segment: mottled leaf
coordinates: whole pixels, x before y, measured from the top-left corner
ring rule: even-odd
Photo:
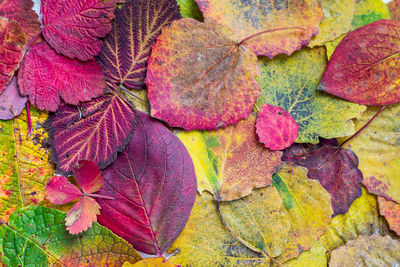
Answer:
[[[183,229],[189,217],[195,198],[197,188],[195,172],[190,156],[186,149],[176,136],[172,133],[161,123],[144,113],[138,112],[138,120],[134,134],[131,141],[125,150],[119,154],[115,161],[103,171],[104,185],[97,194],[104,196],[112,197],[114,200],[98,199],[102,211],[98,219],[100,223],[128,241],[137,249],[143,252],[160,256],[166,251]]]
[[[2,93],[4,89],[9,83],[13,77],[14,73],[18,68],[23,57],[24,53],[25,43],[26,45],[25,35],[22,30],[19,24],[15,21],[0,17],[0,93]],[[1,8],[1,2],[0,5]]]
[[[318,48],[310,49],[306,48],[290,57],[284,56],[280,56],[272,60],[264,58],[260,60],[261,74],[258,80],[262,89],[262,95],[258,100],[255,108],[259,110],[264,103],[281,107],[287,111],[296,121],[299,126],[299,136],[295,142],[308,143],[318,143],[318,137],[331,138],[342,136],[350,135],[354,133],[354,124],[351,120],[359,115],[365,110],[364,106],[337,99],[316,90],[327,63],[324,48]]]
[[[84,194],[75,186],[69,182],[67,177],[61,176],[54,176],[49,182],[46,186],[46,199],[52,203],[58,205],[66,204],[79,198]]]
[[[86,101],[103,94],[103,90],[105,86],[104,78],[100,67],[93,61],[84,62],[74,59],[70,59],[58,54],[45,42],[41,42],[33,45],[28,53],[25,57],[18,75],[18,82],[20,91],[22,95],[28,95],[30,102],[40,109],[51,111],[56,111],[60,104],[60,97],[66,102],[70,104],[76,105],[81,101]]]
[[[265,148],[258,142],[255,130],[256,119],[253,113],[248,119],[240,121],[237,125],[231,126],[214,131],[200,132],[202,131],[179,132],[177,135],[187,148],[193,160],[195,167],[197,179],[199,184],[198,189],[201,194],[205,190],[214,194],[215,198],[225,201],[238,199],[252,193],[252,189],[268,186],[272,183],[272,176],[281,165],[281,152],[274,152]]]
[[[319,89],[339,97],[355,103],[370,105],[385,105],[394,104],[400,102],[400,92],[397,80],[400,69],[397,65],[400,57],[399,53],[400,45],[400,22],[388,20],[381,20],[365,26],[349,34],[340,42],[332,56],[323,75]]]
[[[255,0],[240,1],[234,0],[195,0],[198,4],[204,16],[206,21],[214,21],[229,28],[231,37],[236,43],[243,42],[243,45],[249,48],[258,55],[263,55],[271,58],[282,53],[289,55],[303,46],[308,44],[312,36],[318,33],[320,23],[323,17],[323,12],[316,0],[291,1],[285,0],[279,2],[270,0],[263,1]],[[266,33],[265,31],[286,27],[300,27],[304,29],[290,29],[278,31],[271,33]]]
[[[352,240],[348,242],[343,246],[333,251],[331,255],[331,259],[328,265],[334,267],[355,266],[397,266],[400,262],[400,242],[392,239],[388,236],[383,237],[376,235],[369,236],[361,236],[356,240]]]
[[[174,22],[169,26],[164,27],[162,32],[153,47],[148,63],[146,82],[148,89],[148,95],[151,105],[151,115],[167,122],[170,126],[183,128],[187,130],[196,129],[213,129],[237,123],[240,119],[248,117],[255,102],[260,93],[260,89],[254,77],[259,74],[256,55],[247,48],[232,41],[229,36],[222,33],[219,26],[211,23],[202,23],[190,18],[185,18]]]
[[[47,114],[40,112],[35,109],[31,109],[31,116],[33,128],[32,134],[28,136],[28,125],[26,111],[13,120],[5,121],[0,121],[0,217],[3,221],[7,221],[11,213],[18,208],[36,204],[43,205],[45,196],[45,185],[54,172],[53,167],[50,163],[50,153],[46,144],[47,134],[42,125],[47,118]]]
[[[8,266],[120,266],[127,261],[134,263],[141,258],[129,243],[113,234],[111,231],[94,222],[93,228],[83,234],[76,236],[70,235],[65,229],[64,222],[65,214],[57,210],[37,206],[19,209],[10,216],[9,224],[3,224],[0,230],[0,244],[2,259]]]
[[[297,258],[291,260],[287,262],[285,262],[285,267],[306,267],[310,266],[317,267],[326,267],[327,265],[327,259],[325,255],[326,251],[324,247],[319,243],[321,242],[316,242],[313,246],[309,251],[305,251]]]
[[[98,59],[98,61],[107,79],[116,84],[130,88],[141,89],[145,88],[144,80],[146,75],[147,61],[151,51],[151,47],[160,33],[162,28],[175,20],[180,18],[179,9],[175,0],[159,0],[155,1],[143,0],[128,0],[121,9],[116,9],[116,16],[110,33],[106,38]]]
[[[40,24],[38,20],[38,16],[33,10],[33,0],[0,0],[0,17],[4,17],[10,20],[14,20],[18,22],[26,36],[26,41],[27,43],[31,41],[33,37],[40,33]]]
[[[362,194],[361,185],[363,178],[362,172],[358,169],[358,158],[351,150],[339,148],[334,146],[326,145],[295,144],[285,151],[284,157],[297,165],[305,167],[309,170],[308,177],[311,179],[319,180],[322,186],[331,194],[332,200],[332,205],[334,212],[333,216],[346,213],[352,202]]]
[[[134,264],[128,263],[130,262],[125,262],[122,267],[177,267],[179,266],[169,263],[165,258],[161,257],[156,257],[158,258],[147,258],[137,262]]]
[[[387,200],[383,197],[378,197],[379,209],[381,215],[384,216],[390,227],[390,228],[394,231],[400,236],[400,204],[390,200]]]
[[[364,177],[363,183],[368,189],[372,193],[400,203],[400,180],[398,175],[400,168],[400,104],[387,107],[373,120],[371,124],[362,131],[354,138],[344,145],[349,148],[359,157],[359,168],[362,172]],[[370,107],[356,123],[356,128],[359,129],[366,124],[379,108],[377,107]]]
[[[98,39],[106,36],[111,31],[111,22],[114,17],[114,11],[117,1],[115,0],[83,0],[79,1],[59,0],[41,0],[41,9],[43,28],[42,33],[47,42],[59,53],[72,58],[76,58],[83,61],[91,59],[101,51],[102,41]]]
[[[52,146],[52,152],[53,160],[57,165],[58,171],[65,173],[70,173],[73,166],[77,164],[80,160],[86,159],[92,161],[100,166],[100,168],[104,168],[112,162],[116,157],[118,152],[122,151],[130,141],[135,128],[136,118],[136,112],[132,109],[132,104],[116,93],[112,92],[103,96],[81,104],[77,106],[62,104],[58,111],[50,116],[46,126],[50,129],[50,142]]]
[[[180,12],[183,18],[184,17],[188,17],[196,19],[199,21],[204,21],[203,15],[202,14],[195,0],[177,0],[177,2],[180,8]]]
[[[16,77],[13,77],[11,81],[0,95],[0,120],[8,120],[12,119],[20,114],[25,107],[27,101],[27,97],[20,95]]]
[[[391,13],[391,17],[393,20],[400,21],[400,0],[392,0],[392,1],[388,3],[388,7]]]
[[[297,139],[299,126],[291,115],[285,110],[279,107],[274,106],[266,104],[264,104],[257,118],[256,129],[257,134],[259,138],[260,142],[264,143],[266,147],[270,148],[272,150],[282,150],[290,146]]]

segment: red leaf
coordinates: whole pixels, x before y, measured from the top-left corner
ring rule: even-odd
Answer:
[[[137,249],[146,253],[160,255],[166,251],[183,229],[189,217],[196,196],[197,184],[193,163],[188,152],[180,140],[161,123],[140,112],[138,116],[138,122],[132,140],[124,151],[120,153],[115,161],[103,171],[104,179],[104,186],[100,189],[99,194],[115,198],[112,200],[98,199],[103,212],[99,217],[99,222],[129,242]]]
[[[25,35],[22,30],[18,23],[14,21],[9,21],[8,19],[0,17],[0,94],[11,80],[23,57],[25,44],[26,44]]]
[[[74,168],[73,171],[75,179],[82,190],[85,194],[93,193],[97,191],[102,187],[104,178],[103,177],[98,165],[91,161],[83,160],[79,162],[79,166],[78,168]]]
[[[319,89],[352,102],[368,105],[388,105],[400,102],[400,85],[399,87],[400,66],[398,63],[400,59],[400,22],[388,20],[380,20],[360,28],[347,35],[336,48],[323,75],[321,84]]]
[[[116,7],[116,0],[81,0],[77,1],[63,0],[41,0],[41,13],[43,16],[42,22],[44,26],[42,32],[45,39],[57,52],[62,54],[71,58],[77,58],[84,61],[91,59],[101,51],[102,41],[97,38],[105,37],[111,29],[111,22],[114,17],[114,10]]]
[[[264,143],[266,147],[272,150],[282,150],[288,147],[294,143],[298,136],[298,132],[299,126],[296,122],[294,118],[285,110],[279,107],[274,106],[267,104],[265,104],[258,115],[256,127],[256,131],[259,137],[260,142]]]
[[[33,45],[22,63],[18,76],[18,82],[21,94],[28,95],[30,102],[39,108],[51,111],[56,111],[60,104],[60,96],[67,103],[75,105],[82,101],[86,101],[103,94],[103,90],[105,86],[101,69],[94,61],[82,62],[78,60],[69,59],[58,54],[48,45],[44,41]]]
[[[12,119],[20,114],[25,107],[27,101],[27,97],[21,96],[18,89],[17,80],[14,76],[11,81],[5,89],[0,95],[0,120],[7,120]]]
[[[144,89],[145,86],[144,81],[146,74],[147,64],[147,60],[150,54],[151,47],[160,33],[162,28],[174,20],[180,18],[180,10],[175,0],[159,0],[155,1],[143,0],[129,0],[124,4],[122,8],[116,10],[116,17],[114,21],[112,30],[105,40],[98,61],[104,73],[109,80],[118,85],[124,85],[129,88]]]
[[[124,149],[131,139],[135,128],[136,118],[136,114],[132,107],[131,103],[125,100],[115,92],[111,93],[81,104],[78,107],[62,104],[57,112],[51,115],[46,123],[49,130],[53,161],[57,164],[58,170],[65,173],[69,173],[72,169],[80,160],[87,159],[99,164],[101,169],[105,167],[115,160],[117,153]]]
[[[353,201],[362,194],[361,185],[363,178],[362,172],[358,169],[358,159],[352,150],[339,148],[335,146],[327,145],[295,144],[285,151],[284,157],[289,160],[300,166],[306,167],[309,171],[307,176],[311,179],[319,180],[324,188],[330,193],[332,197],[331,201],[334,212],[333,216],[346,213]]]
[[[49,182],[46,186],[46,199],[54,204],[61,205],[68,203],[79,198],[83,195],[81,191],[68,181],[67,177],[59,176],[54,176]]]
[[[72,234],[77,234],[81,232],[86,230],[91,227],[93,222],[97,222],[97,217],[100,213],[100,207],[98,203],[94,199],[90,197],[84,196],[77,202],[67,214],[65,220],[66,229]]]

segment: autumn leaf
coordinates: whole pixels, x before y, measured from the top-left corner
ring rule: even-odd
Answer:
[[[33,127],[31,135],[28,135],[28,124],[26,111],[13,120],[5,121],[0,121],[0,215],[0,219],[7,222],[10,215],[13,211],[19,208],[31,205],[45,205],[45,186],[48,180],[54,172],[53,166],[50,162],[50,153],[46,144],[47,134],[42,126],[48,115],[35,109],[31,109],[31,118]]]
[[[310,250],[302,252],[300,256],[287,262],[285,262],[285,267],[304,267],[308,266],[319,267],[324,267],[328,266],[327,263],[327,259],[325,254],[326,252],[325,248],[319,243],[321,242],[316,242]]]
[[[253,189],[267,186],[272,183],[272,176],[281,165],[281,152],[274,152],[265,148],[258,141],[255,131],[255,127],[256,119],[253,113],[248,119],[240,121],[237,125],[230,126],[214,131],[200,132],[202,131],[179,132],[177,135],[187,148],[194,162],[198,184],[198,188],[199,192],[208,191],[214,195],[216,199],[227,201],[241,198],[252,193]]]
[[[266,147],[270,148],[272,150],[282,150],[288,147],[295,142],[298,136],[298,131],[299,127],[295,120],[290,115],[287,111],[281,108],[266,104],[262,108],[257,118],[256,129],[257,134],[259,138],[260,142],[264,143]]]
[[[161,257],[156,257],[158,258],[147,258],[137,262],[134,264],[128,263],[130,262],[126,262],[121,266],[124,267],[178,267],[178,265],[175,265],[168,262],[165,258]]]
[[[0,244],[2,259],[8,266],[28,266],[26,265],[38,266],[120,266],[126,261],[133,263],[140,260],[141,256],[135,251],[129,243],[113,234],[112,232],[96,223],[93,224],[93,227],[83,234],[72,236],[66,231],[64,226],[65,214],[57,210],[37,206],[19,209],[12,214],[8,224],[3,224],[0,230]]]
[[[115,200],[98,199],[102,212],[98,219],[101,224],[128,241],[139,251],[160,256],[165,252],[180,233],[188,220],[195,198],[197,186],[193,164],[186,149],[176,136],[172,133],[161,123],[153,119],[145,113],[138,112],[138,120],[134,134],[131,141],[123,152],[119,153],[115,161],[103,171],[104,185],[97,194],[104,196],[111,197]]]
[[[131,139],[134,131],[137,117],[136,113],[131,103],[115,92],[112,91],[107,94],[76,106],[62,104],[57,112],[51,115],[45,126],[49,129],[50,141],[52,148],[52,159],[57,165],[57,170],[62,173],[70,173],[74,165],[78,164],[79,161],[85,159],[95,162],[102,169],[114,161],[118,153],[124,149]]]
[[[327,145],[295,144],[285,151],[284,158],[293,162],[297,165],[305,167],[309,170],[308,177],[320,181],[322,186],[331,194],[332,200],[332,205],[334,212],[333,216],[346,213],[352,202],[362,194],[361,185],[363,178],[362,172],[358,169],[358,158],[351,150],[339,148],[335,146]]]
[[[390,200],[387,200],[383,197],[378,197],[379,208],[380,212],[381,215],[384,216],[390,227],[390,229],[394,231],[400,236],[400,204]]]
[[[18,68],[23,57],[26,42],[25,35],[22,30],[19,24],[15,21],[0,17],[0,79],[0,93],[2,93],[5,88],[10,82],[15,72]],[[0,5],[1,8],[1,2]]]
[[[393,266],[399,263],[400,257],[400,242],[387,236],[384,237],[376,235],[372,235],[370,236],[361,236],[356,240],[352,240],[346,243],[346,245],[334,250],[331,255],[329,266],[335,267],[344,266],[361,266],[365,265],[370,266]]]
[[[400,21],[400,1],[398,0],[394,0],[388,3],[388,7],[391,13],[391,17],[393,20]]]
[[[60,96],[66,103],[76,105],[82,101],[86,101],[103,94],[103,90],[105,86],[104,78],[100,67],[93,61],[84,62],[74,59],[67,58],[58,54],[45,42],[41,42],[33,45],[21,64],[21,69],[19,70],[18,79],[19,88],[22,95],[28,95],[29,101],[41,110],[56,111],[60,104]]]
[[[236,123],[241,119],[246,118],[250,115],[252,107],[260,93],[260,89],[254,77],[259,74],[256,55],[247,48],[232,41],[228,35],[221,33],[220,26],[210,23],[202,23],[190,18],[185,18],[174,22],[169,26],[164,27],[162,33],[153,46],[151,55],[148,62],[146,82],[148,89],[148,97],[151,104],[151,116],[166,121],[171,127],[180,127],[187,130],[196,129],[214,129]]]
[[[121,9],[116,9],[116,16],[110,33],[106,38],[98,58],[98,62],[102,68],[107,79],[119,86],[125,86],[129,88],[140,89],[145,89],[144,79],[146,75],[147,61],[151,51],[151,47],[160,33],[162,28],[175,20],[180,18],[179,8],[174,0],[160,0],[156,1],[142,0],[128,0]]]
[[[215,22],[224,26],[229,29],[229,35],[228,32],[224,32],[226,36],[230,36],[232,40],[238,43],[243,42],[243,45],[252,50],[255,54],[267,56],[271,58],[282,53],[289,55],[303,46],[308,44],[312,36],[318,33],[319,25],[323,17],[323,12],[316,0],[291,1],[287,0],[278,2],[269,0],[261,3],[257,0],[242,1],[220,0],[195,0],[203,14],[206,22]],[[290,28],[281,32],[265,33],[269,30],[286,27]],[[304,29],[293,29],[293,27],[300,27]]]
[[[316,90],[327,63],[324,48],[318,48],[310,49],[306,48],[289,57],[285,56],[279,56],[271,60],[264,58],[260,60],[261,75],[257,78],[262,90],[262,94],[257,101],[255,109],[259,111],[264,103],[280,107],[287,111],[295,120],[299,126],[299,136],[295,141],[302,143],[318,143],[318,137],[331,138],[353,134],[355,131],[352,119],[358,117],[365,110],[365,106],[358,105],[334,98]]]
[[[111,22],[114,17],[114,11],[117,1],[115,0],[86,0],[80,1],[58,0],[41,0],[41,9],[43,28],[42,33],[46,41],[59,53],[68,57],[86,61],[94,58],[101,50],[102,42],[99,38],[105,37],[111,31]]]
[[[388,105],[400,102],[400,91],[397,84],[396,74],[400,72],[398,65],[400,44],[398,40],[400,37],[400,22],[388,20],[382,20],[367,25],[347,35],[340,43],[333,54],[324,73],[319,89],[327,92],[355,103],[370,105]]]
[[[177,4],[178,4],[180,8],[180,12],[182,16],[183,17],[188,18],[193,18],[199,21],[204,21],[203,15],[202,14],[195,0],[177,0]]]
[[[16,77],[12,77],[11,81],[0,95],[0,120],[8,120],[12,119],[20,114],[25,107],[28,98],[20,95]]]

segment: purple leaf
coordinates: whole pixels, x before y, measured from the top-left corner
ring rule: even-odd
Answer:
[[[12,119],[20,114],[25,107],[27,101],[27,97],[20,95],[17,83],[17,78],[13,77],[11,81],[8,85],[0,95],[0,120],[8,120]]]
[[[138,112],[138,120],[132,140],[124,151],[120,153],[115,161],[103,171],[104,183],[98,194],[114,198],[113,200],[98,199],[101,209],[101,214],[98,219],[100,223],[132,244],[136,249],[149,254],[156,254],[160,256],[167,250],[183,229],[188,219],[196,197],[197,183],[193,164],[189,154],[185,147],[176,136],[172,133],[160,122],[143,113]]]

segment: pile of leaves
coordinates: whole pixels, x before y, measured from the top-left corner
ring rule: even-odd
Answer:
[[[0,0],[0,265],[13,266],[328,266],[394,266],[400,263],[400,0],[394,0],[387,5],[380,0],[265,0],[40,0],[40,18],[33,10],[33,0]]]

